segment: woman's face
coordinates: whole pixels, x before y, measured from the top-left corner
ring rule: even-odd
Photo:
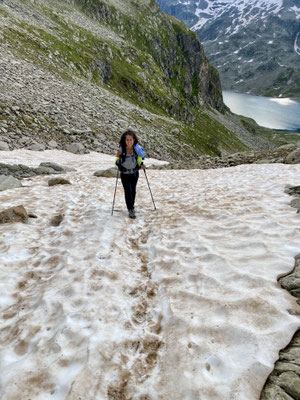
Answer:
[[[134,140],[133,136],[129,135],[126,135],[125,139],[125,143],[127,148],[132,148],[134,144]]]

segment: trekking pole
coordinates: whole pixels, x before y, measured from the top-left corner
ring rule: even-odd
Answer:
[[[119,175],[119,170],[117,170],[117,174],[116,181],[115,190],[113,200],[112,209],[111,216],[113,216],[114,206],[115,202],[115,198],[116,194],[118,181]]]
[[[151,189],[149,183],[146,172],[145,168],[144,170],[145,175],[147,182],[148,186],[151,196],[154,207],[154,210],[156,210],[156,208],[153,197]]]

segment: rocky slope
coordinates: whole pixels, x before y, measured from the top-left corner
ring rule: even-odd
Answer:
[[[197,32],[204,46],[207,56],[220,73],[223,89],[233,90],[260,95],[300,97],[300,75],[299,68],[300,46],[300,30],[299,25],[300,5],[298,0],[271,0],[267,2],[260,0],[240,1],[184,0],[159,0],[162,10],[184,21],[188,27]]]
[[[170,160],[204,153],[212,155],[235,152],[249,148],[260,149],[268,147],[267,141],[253,136],[242,124],[229,122],[233,120],[224,107],[218,73],[209,63],[197,36],[178,21],[162,13],[155,1],[145,0],[136,3],[128,0],[124,1],[52,0],[3,0],[0,4],[0,148],[7,149],[25,147],[37,150],[48,148],[67,149],[68,145],[78,143],[76,152],[92,150],[114,153],[120,132],[129,127],[137,130],[149,155]]]

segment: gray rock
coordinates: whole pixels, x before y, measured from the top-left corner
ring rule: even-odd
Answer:
[[[121,129],[125,130],[128,126],[129,125],[128,122],[121,119],[117,120],[116,122],[120,127]]]
[[[295,198],[297,199],[293,199],[290,203],[290,206],[294,208],[300,209],[300,198]]]
[[[33,171],[34,175],[50,175],[60,173],[51,168],[47,167],[36,167],[38,168],[34,168]]]
[[[171,134],[175,136],[178,136],[180,132],[181,131],[177,128],[175,128],[171,130]]]
[[[280,351],[279,359],[276,363],[273,371],[270,375],[262,392],[261,400],[288,399],[286,400],[295,399],[300,399],[300,331],[297,331],[294,336],[290,344],[284,349]],[[291,294],[299,298],[300,296],[300,253],[295,258],[295,265],[293,271],[288,275],[279,279],[279,281],[283,288],[289,290]],[[288,311],[293,315],[298,315],[298,309]]]
[[[288,371],[281,374],[278,381],[280,387],[284,390],[296,400],[300,400],[300,377],[296,373],[292,371]]]
[[[0,151],[9,151],[9,147],[7,143],[3,141],[0,141]]]
[[[294,400],[293,397],[289,396],[283,389],[275,384],[267,384],[266,387],[265,387],[261,397],[260,400]]]
[[[300,148],[297,148],[297,149],[293,151],[287,155],[284,161],[287,164],[296,164],[300,163]]]
[[[84,154],[85,152],[85,148],[83,144],[79,143],[74,143],[66,145],[65,150],[72,153],[77,154]]]
[[[288,150],[292,151],[296,149],[297,145],[293,143],[291,143],[289,144],[283,145],[278,147],[277,150]]]
[[[115,178],[116,178],[117,174],[117,168],[111,168],[109,169],[96,171],[93,175],[98,177]]]
[[[260,159],[262,160],[258,160],[254,163],[259,164],[269,164],[275,161],[268,159]]]
[[[41,162],[40,165],[40,167],[45,167],[50,168],[56,171],[63,172],[64,170],[65,169],[61,166],[55,163],[49,162]]]
[[[58,143],[54,140],[50,140],[48,143],[48,147],[51,149],[56,149],[58,147]]]
[[[283,287],[287,290],[291,291],[296,289],[300,288],[300,276],[298,277],[295,276],[295,274],[292,274],[288,276],[280,279],[280,282],[282,286]]]
[[[286,193],[293,196],[300,196],[300,185],[298,186],[289,186],[285,189],[285,193]]]
[[[36,151],[44,151],[46,147],[44,144],[39,143],[35,143],[29,146],[28,147],[29,150]]]
[[[20,181],[12,176],[0,175],[0,191],[16,188],[22,187],[22,185]]]

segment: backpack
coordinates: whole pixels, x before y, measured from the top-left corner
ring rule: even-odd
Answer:
[[[133,147],[133,151],[136,158],[137,162],[136,170],[139,170],[141,167],[143,160],[145,156],[145,152],[143,148],[138,144],[135,144]],[[123,172],[127,172],[127,169],[121,165],[124,161],[125,161],[127,152],[126,153],[126,148],[123,148],[122,146],[122,152],[118,159],[117,157],[115,163],[120,171]]]

